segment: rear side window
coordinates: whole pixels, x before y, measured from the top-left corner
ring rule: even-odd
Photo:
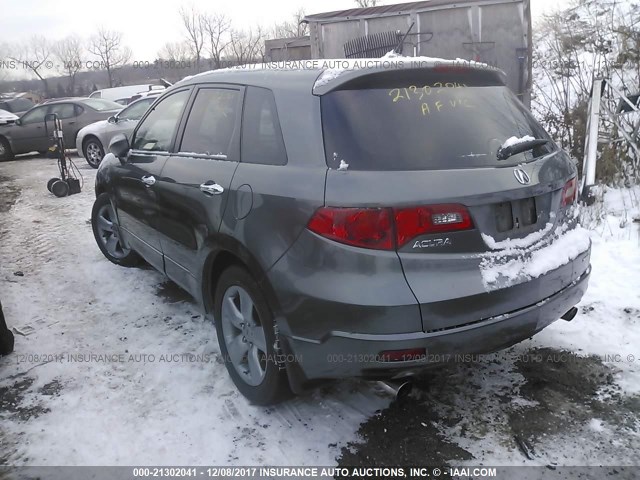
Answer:
[[[204,88],[199,90],[188,118],[179,152],[212,155],[229,155],[234,132],[237,124],[238,101],[239,91],[230,89],[210,88]]]
[[[71,118],[75,116],[75,109],[73,104],[59,104],[50,106],[48,113],[51,114],[56,114],[59,119],[66,119]]]
[[[273,93],[269,90],[255,87],[249,87],[246,92],[243,118],[241,152],[243,162],[271,165],[285,165],[288,161]]]
[[[328,167],[336,169],[342,161],[349,165],[349,170],[425,170],[504,166],[522,163],[549,152],[554,148],[552,142],[531,152],[515,155],[506,161],[498,161],[496,157],[498,150],[508,138],[528,136],[547,139],[548,135],[508,88],[484,77],[458,73],[453,74],[426,72],[412,78],[394,78],[388,75],[380,82],[370,81],[353,88],[331,92],[321,98],[323,129]]]
[[[136,132],[133,144],[133,149],[152,151],[168,151],[171,145],[172,140],[190,92],[187,89],[170,95],[157,104],[142,122]]]

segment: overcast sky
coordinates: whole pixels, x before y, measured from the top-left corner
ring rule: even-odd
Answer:
[[[58,39],[72,33],[88,38],[101,24],[107,28],[123,32],[125,42],[133,51],[133,60],[150,60],[156,58],[159,49],[165,42],[180,40],[182,35],[182,26],[177,12],[182,3],[206,10],[226,13],[237,27],[247,28],[259,24],[269,27],[278,22],[289,19],[292,13],[301,8],[308,14],[351,8],[356,4],[353,0],[279,0],[275,1],[253,0],[218,1],[206,0],[164,1],[159,0],[0,0],[0,42],[24,41],[36,33],[52,39]],[[532,0],[534,17],[563,4],[567,0]],[[381,4],[401,3],[386,0]]]

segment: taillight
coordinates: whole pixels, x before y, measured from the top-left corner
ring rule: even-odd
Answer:
[[[563,189],[562,194],[561,206],[564,207],[572,204],[576,201],[578,188],[577,187],[577,177],[574,177],[566,183]]]
[[[392,229],[392,221],[390,209],[383,208],[375,209],[345,208],[319,208],[308,224],[308,229],[324,237],[343,243],[364,248],[390,250],[394,248]]]
[[[454,204],[444,204],[442,205],[437,205],[407,208],[394,210],[396,227],[396,238],[398,247],[401,247],[413,238],[422,235],[473,229],[473,223],[469,213],[465,206]]]
[[[365,248],[387,250],[401,247],[412,239],[422,235],[442,233],[473,229],[473,224],[470,214],[464,205],[444,204],[399,209],[381,208],[319,208],[309,222],[308,229],[321,236],[349,245]]]

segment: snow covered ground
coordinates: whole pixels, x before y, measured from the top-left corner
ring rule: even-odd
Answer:
[[[640,442],[640,227],[640,189],[607,191],[604,204],[582,212],[593,239],[593,271],[590,287],[574,322],[557,322],[537,336],[508,350],[423,377],[408,402],[399,406],[373,384],[354,380],[332,384],[273,408],[252,407],[237,392],[220,362],[215,331],[186,296],[152,269],[121,269],[105,260],[94,243],[89,222],[95,172],[78,161],[86,181],[82,194],[58,200],[46,191],[46,181],[58,171],[53,160],[30,157],[0,164],[0,292],[8,324],[17,329],[15,353],[0,360],[0,464],[27,465],[235,464],[314,465],[439,462],[496,465],[637,465]]]

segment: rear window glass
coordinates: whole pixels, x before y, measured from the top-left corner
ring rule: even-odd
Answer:
[[[497,151],[508,138],[528,136],[547,139],[548,135],[507,87],[479,78],[459,74],[451,75],[430,73],[421,77],[395,79],[388,75],[380,82],[361,82],[353,88],[331,92],[321,98],[325,150],[329,167],[338,168],[343,160],[349,166],[349,170],[419,170],[450,169],[513,165],[528,161],[552,151],[553,143],[522,154],[517,154],[505,161],[496,161]]]
[[[101,111],[122,109],[122,105],[119,105],[118,103],[107,100],[95,98],[88,98],[81,101],[81,102],[90,107],[96,110]]]
[[[7,104],[11,112],[19,112],[28,110],[34,106],[33,102],[27,99],[23,99],[19,98],[21,99],[16,99],[8,101]]]

